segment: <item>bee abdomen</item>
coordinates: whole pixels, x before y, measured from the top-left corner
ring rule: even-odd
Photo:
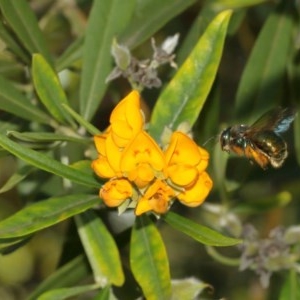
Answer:
[[[275,133],[270,131],[271,132],[265,132],[258,134],[255,138],[255,144],[269,159],[270,164],[275,168],[277,168],[281,167],[284,161],[288,155],[286,142],[280,136]]]

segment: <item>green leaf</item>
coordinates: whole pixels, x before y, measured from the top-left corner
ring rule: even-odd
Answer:
[[[190,6],[196,2],[195,0],[166,0],[162,1],[158,0],[145,0],[141,1],[137,1],[136,7],[130,23],[123,33],[121,35],[120,44],[126,44],[129,48],[133,48],[140,44],[149,38],[161,28],[169,21],[177,15],[181,13],[185,10]]]
[[[66,264],[61,267],[44,280],[32,293],[28,298],[28,300],[34,300],[39,299],[38,297],[44,292],[57,288],[74,285],[81,281],[85,279],[90,275],[91,271],[88,262],[85,257],[82,255],[75,258]]]
[[[6,20],[14,31],[18,38],[23,44],[25,47],[31,54],[36,53],[40,53],[46,58],[49,63],[52,63],[52,59],[49,51],[47,47],[45,39],[39,27],[36,17],[30,7],[28,1],[24,0],[13,1],[9,0],[0,0],[0,8]]]
[[[229,246],[236,245],[242,242],[242,240],[237,239],[225,236],[209,228],[202,225],[196,223],[186,218],[180,216],[172,212],[168,212],[163,218],[168,224],[177,230],[182,232],[199,242],[211,246]]]
[[[25,142],[37,142],[46,143],[60,141],[65,141],[72,142],[81,143],[85,144],[90,142],[90,139],[82,138],[84,137],[79,137],[69,136],[61,134],[46,132],[26,132],[8,131],[7,134],[8,137],[12,137],[18,140]]]
[[[79,234],[87,256],[93,271],[95,281],[103,287],[110,284],[121,286],[124,282],[124,275],[121,264],[120,257],[117,246],[113,238],[99,217],[91,210],[76,216],[75,218]]]
[[[85,120],[82,116],[75,111],[69,106],[67,105],[63,105],[64,108],[76,121],[92,135],[96,135],[101,133],[98,129],[89,122]]]
[[[80,89],[80,110],[82,117],[88,121],[93,117],[101,101],[107,87],[105,81],[112,68],[112,57],[110,52],[113,38],[121,31],[125,28],[131,17],[135,4],[135,0],[129,0],[125,1],[121,0],[111,0],[109,1],[95,0],[90,14],[87,26],[84,44],[83,55],[83,60],[82,79]]]
[[[18,130],[20,123],[17,117],[11,116],[6,122],[6,120],[4,121],[0,120],[0,133],[6,133],[7,131],[14,130]]]
[[[25,166],[22,167],[8,179],[0,189],[0,194],[8,191],[12,189],[13,188],[25,178],[33,171],[33,168],[25,165]]]
[[[118,300],[113,293],[112,289],[110,287],[107,287],[103,288],[98,294],[94,296],[93,300]]]
[[[238,0],[214,0],[212,1],[208,1],[210,2],[209,4],[214,7],[215,10],[230,9],[235,9],[242,8],[244,7],[257,5],[261,3],[267,2],[267,0],[242,0],[244,1]]]
[[[197,298],[202,291],[210,286],[209,284],[205,283],[194,278],[185,278],[187,279],[177,280],[172,280],[172,300],[191,299],[199,299]]]
[[[130,263],[133,274],[143,291],[145,298],[149,300],[154,299],[169,299],[171,294],[171,285],[168,258],[164,244],[159,232],[155,226],[147,216],[145,215],[137,218],[134,226],[132,232],[130,246]]]
[[[94,284],[90,285],[86,285],[73,287],[67,288],[62,288],[54,290],[51,290],[42,294],[43,295],[39,296],[38,300],[62,300],[79,295],[80,295],[87,292],[92,291],[99,288],[99,284]]]
[[[181,42],[179,50],[176,54],[176,62],[180,67],[184,61],[188,56],[198,41],[200,36],[202,35],[209,24],[217,14],[218,13],[211,5],[211,1],[206,1],[203,7],[199,12],[199,13],[183,41]]]
[[[288,66],[288,74],[289,90],[288,92],[290,93],[289,98],[291,99],[291,103],[297,108],[298,112],[298,114],[294,121],[294,140],[295,150],[294,152],[299,166],[300,164],[300,127],[299,106],[298,101],[300,98],[300,91],[299,87],[300,83],[300,67],[298,58],[299,52],[299,47],[294,47],[294,48],[290,56]]]
[[[290,270],[289,273],[286,274],[286,279],[282,288],[280,292],[280,295],[279,300],[296,300],[300,299],[300,281],[299,274],[297,274],[295,270]]]
[[[30,235],[28,236],[23,236],[22,238],[18,238],[0,239],[0,253],[4,255],[6,255],[13,252],[27,244],[31,239],[32,236]]]
[[[30,59],[29,56],[23,48],[14,40],[12,36],[9,32],[6,26],[1,22],[0,23],[0,35],[1,39],[6,45],[9,49],[11,49],[14,54],[20,58],[21,58],[21,60],[27,63],[29,63]]]
[[[80,194],[72,195],[50,198],[28,206],[0,222],[0,239],[4,239],[25,236],[63,221],[68,218],[84,211],[100,202],[99,197],[94,195]]]
[[[0,76],[0,87],[1,85],[0,94],[0,109],[30,121],[35,121],[46,124],[50,123],[50,117],[31,103],[31,102],[18,91],[11,82],[5,79],[4,77]]]
[[[192,126],[197,118],[205,102],[215,78],[218,67],[221,57],[229,19],[231,15],[231,11],[224,11],[215,17],[206,30],[195,47],[192,52],[159,97],[152,113],[152,117],[150,123],[150,134],[158,141],[165,126],[174,130],[181,122],[186,121]]]
[[[287,206],[292,200],[293,198],[291,193],[287,191],[283,191],[273,195],[273,194],[269,196],[263,195],[265,196],[256,196],[254,200],[251,196],[249,198],[242,202],[237,204],[233,209],[234,212],[238,214],[249,214],[247,215],[253,214],[264,213],[274,209]]]
[[[252,116],[261,114],[267,110],[278,105],[278,101],[282,91],[283,83],[285,79],[287,68],[287,60],[292,46],[293,26],[293,21],[292,12],[295,8],[291,1],[281,1],[281,3],[273,13],[268,18],[263,27],[255,44],[243,73],[237,92],[235,109],[236,117],[247,122]]]
[[[70,117],[62,106],[62,104],[68,105],[68,101],[65,94],[57,75],[52,68],[43,57],[42,55],[38,54],[33,55],[32,69],[32,73],[35,89],[40,99],[52,116],[58,121],[62,123],[68,122],[70,124],[74,126],[74,123]]]
[[[295,120],[294,127],[294,135],[295,151],[296,149],[295,153],[298,163],[299,166],[300,164],[300,119],[299,114],[298,116]]]
[[[83,37],[79,37],[69,46],[57,60],[56,63],[56,69],[57,71],[61,71],[69,67],[74,63],[82,58],[82,54],[83,42],[84,41]]]
[[[19,158],[32,165],[38,168],[78,183],[84,185],[95,188],[99,187],[99,183],[94,176],[80,170],[77,170],[69,166],[63,164],[51,158],[46,155],[28,148],[22,146],[17,143],[12,141],[4,135],[0,134],[0,146]]]

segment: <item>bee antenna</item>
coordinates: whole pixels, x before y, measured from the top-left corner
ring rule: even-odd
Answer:
[[[219,135],[215,135],[211,137],[203,143],[203,147],[204,146],[213,139],[217,138]]]

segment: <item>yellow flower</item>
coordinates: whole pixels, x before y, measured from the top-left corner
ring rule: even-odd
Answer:
[[[91,166],[94,171],[96,174],[98,176],[102,178],[111,178],[116,176],[115,172],[114,171],[109,164],[107,158],[103,156],[99,155],[97,160],[92,161],[92,162]]]
[[[120,166],[121,152],[119,148],[115,145],[112,139],[111,132],[109,129],[107,132],[102,135],[98,135],[94,137],[94,141],[96,146],[97,151],[99,154],[98,158],[92,162],[92,167],[94,171],[98,176],[103,178],[122,177],[122,174],[120,170]]]
[[[118,206],[124,202],[128,198],[132,197],[133,193],[133,189],[131,184],[128,180],[124,179],[115,179],[105,183],[101,189],[99,194],[100,198],[102,198],[105,204],[110,207],[114,207]]]
[[[186,187],[185,186],[185,191],[181,192],[177,197],[180,202],[187,206],[194,207],[199,205],[202,204],[205,199],[209,193],[213,185],[213,183],[211,179],[207,173],[205,172],[201,172],[203,173],[199,173],[199,175],[195,183],[190,186]]]
[[[111,128],[113,141],[118,147],[123,148],[132,140],[137,133],[141,131],[144,125],[144,118],[142,113],[140,109],[140,94],[134,90],[122,100],[119,103],[114,109],[110,117]]]
[[[143,114],[140,109],[140,97],[138,91],[133,91],[120,102],[113,111],[110,118],[110,125],[104,134],[93,136],[98,156],[92,163],[93,170],[99,177],[111,179],[100,189],[99,195],[107,206],[114,207],[122,205],[127,199],[131,199],[130,207],[135,207],[135,214],[140,215],[146,212],[152,211],[158,214],[166,213],[175,197],[185,205],[193,207],[201,204],[206,198],[212,187],[212,180],[205,171],[208,165],[209,156],[208,152],[197,145],[193,140],[183,133],[178,131],[173,133],[168,147],[164,152],[148,133],[143,130],[144,122]]]
[[[204,171],[208,164],[209,155],[207,151],[201,148],[191,139],[183,133],[178,131],[173,133],[170,143],[165,153],[166,165],[166,173],[173,183],[179,186],[183,186],[190,185],[197,179],[198,173]]]
[[[162,151],[156,143],[145,131],[141,131],[124,150],[121,160],[120,165],[121,170],[123,173],[129,180],[134,182],[139,188],[143,188],[151,182],[157,174],[157,173],[162,171],[164,167],[164,157]]]
[[[139,198],[135,211],[135,213],[137,216],[149,211],[153,211],[156,213],[161,214],[166,213],[169,207],[170,201],[174,196],[174,192],[164,181],[160,180],[156,180],[147,190],[140,200]]]
[[[109,133],[109,129],[104,133],[99,135],[95,135],[94,137],[94,141],[98,154],[103,155],[101,156],[106,156],[105,143],[107,137]]]

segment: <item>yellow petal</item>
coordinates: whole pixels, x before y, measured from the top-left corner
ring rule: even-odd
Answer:
[[[199,151],[198,146],[195,142],[182,132],[177,131],[172,134],[170,144],[165,153],[166,161],[168,165],[177,164],[188,164],[192,166],[196,166],[201,160],[201,155]]]
[[[106,140],[105,144],[105,148],[107,160],[109,164],[116,174],[119,174],[116,176],[121,176],[120,163],[122,152],[120,148],[115,145],[115,143],[114,143],[111,135],[109,135]]]
[[[138,165],[137,168],[128,174],[128,178],[130,181],[134,181],[138,188],[143,188],[147,186],[154,178],[154,173],[152,168],[146,163],[142,163]]]
[[[138,131],[133,131],[126,121],[115,121],[117,122],[111,124],[112,130],[112,137],[114,142],[118,147],[123,148],[127,146],[128,144],[134,137]]]
[[[204,172],[200,174],[199,175],[197,182],[189,188],[188,189],[186,188],[184,192],[180,193],[177,197],[180,202],[187,206],[194,207],[199,205],[202,204],[205,199],[209,193],[213,185],[213,183],[211,179],[207,173]]]
[[[156,171],[161,171],[164,167],[164,157],[162,151],[156,143],[145,131],[140,131],[134,139],[124,150],[120,164],[122,172],[126,173],[130,173],[132,171],[137,168],[140,163],[147,163]]]
[[[111,114],[110,118],[110,122],[113,123],[117,120],[126,120],[127,115],[130,115],[131,109],[138,110],[139,112],[140,106],[140,95],[138,91],[134,90],[133,90],[124,98],[120,101]]]
[[[102,155],[106,157],[105,146],[106,135],[102,134],[100,135],[98,135],[94,136],[94,141],[96,148],[97,152]]]
[[[118,206],[124,202],[124,201],[132,196],[133,192],[132,186],[131,186],[130,182],[125,179],[115,179],[110,181],[106,182],[100,190],[99,196],[101,197],[106,205],[110,207],[114,207]]]
[[[149,200],[145,198],[141,198],[138,202],[138,203],[135,209],[135,215],[138,216],[144,213],[152,210],[152,205],[151,207]]]
[[[174,192],[165,182],[160,180],[156,180],[147,190],[143,197],[138,201],[135,212],[136,215],[139,215],[145,212],[149,211],[153,211],[156,213],[161,214],[166,213],[169,207],[170,201],[174,196]]]
[[[93,160],[91,166],[97,176],[104,178],[111,178],[116,176],[116,174],[114,170],[111,167],[106,158],[107,157],[101,156],[99,156],[99,158],[95,160]]]
[[[196,179],[198,175],[198,171],[196,167],[179,164],[178,164],[167,167],[167,177],[169,177],[173,183],[180,186],[184,186],[192,184]]]
[[[127,95],[124,99],[120,101],[111,114],[110,121],[112,128],[114,142],[120,147],[125,147],[130,141],[138,132],[142,130],[144,123],[143,115],[140,109],[140,94],[134,90]]]

